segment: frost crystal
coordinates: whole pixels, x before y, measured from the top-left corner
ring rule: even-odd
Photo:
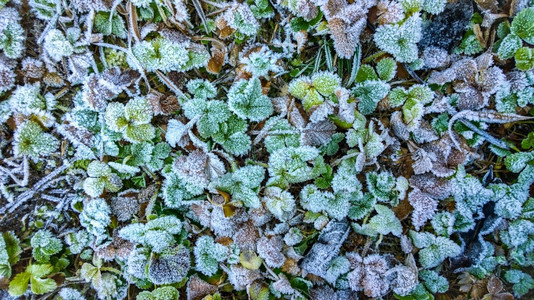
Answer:
[[[378,27],[374,36],[374,41],[380,49],[391,54],[400,62],[405,62],[409,63],[415,61],[418,56],[418,51],[417,44],[421,38],[421,26],[422,21],[418,13],[410,17],[401,25],[383,25]]]
[[[262,88],[260,80],[258,78],[254,78],[248,81],[242,80],[235,83],[228,92],[228,101],[229,109],[241,118],[245,119],[249,119],[252,121],[260,121],[269,117],[273,111],[273,107],[271,102],[268,97],[262,94]]]

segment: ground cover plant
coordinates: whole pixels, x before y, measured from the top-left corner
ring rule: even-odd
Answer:
[[[87,299],[188,300],[245,299],[532,299],[534,295],[534,109],[534,0],[239,0],[0,0],[0,299]]]

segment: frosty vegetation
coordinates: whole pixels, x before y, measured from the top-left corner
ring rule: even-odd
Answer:
[[[162,300],[273,299],[506,299],[534,297],[534,125],[534,1],[358,0],[249,0],[245,1],[201,0],[0,0],[0,299],[50,299],[59,300],[112,299]]]

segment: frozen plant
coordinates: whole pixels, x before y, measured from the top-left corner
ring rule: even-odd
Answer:
[[[75,289],[66,287],[61,289],[54,299],[55,300],[84,300],[87,299],[83,296],[81,292]]]
[[[174,236],[180,233],[182,229],[182,224],[180,220],[173,216],[162,216],[152,220],[149,220],[146,224],[140,223],[134,223],[124,227],[119,232],[119,236],[134,243],[141,244],[151,248],[152,252],[159,253],[172,245],[176,242]]]
[[[137,295],[136,300],[172,300],[177,299],[179,298],[179,294],[178,290],[174,287],[170,286],[165,286],[163,287],[159,287],[151,291],[143,291]]]
[[[149,140],[155,137],[155,128],[150,123],[153,114],[151,105],[145,97],[137,97],[132,99],[125,105],[118,102],[113,102],[108,105],[106,109],[105,116],[106,123],[111,130],[123,133],[123,138],[132,143],[137,143]]]
[[[74,47],[71,43],[60,30],[56,29],[52,29],[47,33],[44,44],[44,48],[49,56],[54,60],[57,61],[61,60],[63,57],[67,57],[74,53]]]
[[[46,277],[51,274],[53,270],[52,266],[48,264],[31,264],[26,267],[25,271],[18,274],[13,278],[9,284],[9,294],[14,297],[19,297],[26,293],[29,286],[32,293],[39,295],[45,294],[55,290],[57,286],[55,281],[51,278]]]
[[[314,106],[322,104],[325,100],[325,98],[332,96],[335,91],[341,84],[341,80],[338,75],[331,72],[317,72],[310,78],[306,76],[299,77],[292,80],[289,86],[289,92],[294,96],[302,100],[305,109],[309,110]]]
[[[367,172],[366,175],[367,183],[367,187],[369,191],[378,201],[383,202],[391,202],[395,206],[401,201],[405,198],[409,185],[408,180],[404,177],[400,176],[397,178],[394,177],[391,172],[385,171],[379,173],[373,172]]]
[[[215,243],[212,237],[208,236],[201,236],[197,241],[194,248],[195,262],[196,263],[195,267],[198,271],[207,276],[211,276],[216,273],[219,268],[218,263],[223,261],[227,258],[228,254],[228,248],[218,243]]]
[[[95,236],[97,245],[104,240],[109,236],[108,234],[107,227],[111,221],[111,211],[108,204],[104,199],[100,198],[96,198],[89,201],[85,204],[82,212],[80,215],[80,224],[86,228],[87,232]]]
[[[0,278],[10,278],[12,273],[12,268],[10,267],[19,261],[21,249],[20,242],[16,236],[11,232],[3,232],[0,237]]]
[[[40,157],[49,155],[55,152],[59,146],[59,141],[52,135],[43,131],[39,124],[33,121],[28,121],[20,125],[19,125],[14,135],[14,152],[16,156],[21,156],[26,155],[30,157],[34,160],[38,160]]]
[[[422,21],[419,14],[414,14],[400,25],[396,24],[394,25],[388,24],[379,26],[374,35],[374,40],[376,44],[380,49],[393,55],[397,61],[404,63],[410,63],[415,61],[418,56],[418,52],[417,43],[421,40]]]
[[[247,36],[251,36],[256,35],[256,33],[259,28],[259,24],[250,8],[248,4],[244,3],[233,2],[229,8],[221,15],[215,20],[216,25],[219,29],[223,29],[227,27],[231,28],[236,34],[238,38],[243,38]]]
[[[264,191],[264,195],[263,200],[268,210],[277,218],[282,221],[289,219],[293,215],[295,207],[295,201],[291,193],[284,191],[278,187],[267,187]]]
[[[378,102],[387,96],[391,86],[382,80],[367,80],[357,84],[353,90],[353,94],[360,99],[358,105],[358,109],[361,114],[366,115],[370,114],[377,108]]]
[[[229,109],[241,118],[253,121],[261,121],[269,117],[273,111],[273,107],[269,98],[262,93],[262,86],[260,80],[256,77],[250,80],[241,80],[233,84],[228,93],[228,103]]]
[[[20,58],[22,56],[24,49],[25,34],[24,30],[20,24],[20,16],[18,11],[15,8],[9,7],[0,9],[0,49],[2,49],[4,54],[9,58],[14,59]]]
[[[57,14],[61,14],[62,5],[59,0],[29,0],[29,4],[35,14],[39,19],[46,20],[51,20]]]
[[[410,231],[410,236],[412,239],[414,246],[421,250],[418,252],[420,264],[425,268],[432,268],[437,266],[449,257],[455,257],[462,253],[462,248],[453,241],[447,238],[439,236],[437,237],[431,233]]]
[[[40,263],[46,263],[50,261],[50,256],[54,255],[61,251],[63,247],[61,240],[54,236],[50,231],[46,230],[40,230],[33,235],[31,239],[30,244],[32,247],[32,254],[36,261]]]
[[[87,168],[87,175],[90,176],[84,180],[83,185],[84,190],[89,196],[93,197],[97,197],[101,195],[105,189],[111,192],[116,192],[120,190],[122,186],[122,182],[118,175],[112,172],[110,167],[105,163],[97,161],[92,161]]]
[[[243,204],[245,207],[254,208],[258,208],[261,204],[258,194],[260,186],[265,177],[265,169],[260,166],[246,166],[241,168],[240,168],[234,172],[226,174],[217,178],[217,179],[209,185],[219,190],[226,191],[232,195],[232,201]]]
[[[270,177],[267,185],[276,185],[282,188],[287,186],[292,183],[297,183],[309,180],[319,175],[314,171],[315,161],[319,154],[319,152],[316,148],[308,146],[303,146],[299,147],[294,147],[282,148],[272,153],[269,158],[268,169]]]
[[[266,46],[263,44],[259,50],[254,50],[247,55],[243,55],[240,59],[240,63],[244,65],[244,70],[250,73],[256,77],[262,77],[266,76],[271,72],[277,73],[283,70],[281,66],[276,63],[281,59],[281,55],[272,51]],[[269,1],[264,1],[267,3]]]
[[[194,79],[187,82],[187,90],[188,88],[189,92],[193,94],[195,98],[204,100],[214,98],[217,94],[217,90],[215,86],[210,82],[208,80],[198,79]]]

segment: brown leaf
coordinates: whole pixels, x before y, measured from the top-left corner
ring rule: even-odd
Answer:
[[[503,284],[501,280],[497,277],[492,275],[488,282],[487,287],[488,292],[492,294],[496,294],[500,292],[503,288]]]
[[[206,68],[207,71],[213,74],[218,74],[221,70],[226,58],[226,50],[225,48],[221,49],[214,47],[213,46],[211,50],[212,54],[211,57]]]

